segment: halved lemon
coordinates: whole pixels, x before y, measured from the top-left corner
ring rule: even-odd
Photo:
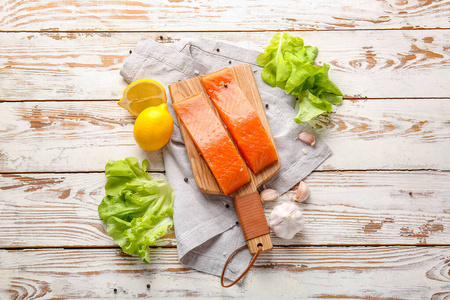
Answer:
[[[153,106],[157,106],[167,101],[167,96],[164,87],[158,82],[154,80],[150,79],[141,79],[131,83],[126,87],[124,91],[123,96],[118,103],[118,105],[126,109],[135,116],[137,116],[145,109]]]

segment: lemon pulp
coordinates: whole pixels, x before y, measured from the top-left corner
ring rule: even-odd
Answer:
[[[158,82],[154,80],[150,79],[143,79],[132,82],[125,89],[123,95],[118,104],[122,107],[126,109],[135,116],[137,116],[144,110],[149,107],[157,106],[167,101],[167,96],[164,87]]]

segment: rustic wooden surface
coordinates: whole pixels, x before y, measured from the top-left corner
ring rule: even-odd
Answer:
[[[450,299],[450,1],[401,0],[355,1],[231,1],[226,2],[201,0],[109,1],[90,0],[46,1],[2,0],[0,7],[0,299],[88,299],[160,298],[234,298],[289,299],[297,298],[366,299]],[[161,152],[146,153],[137,147],[132,137],[133,117],[116,105],[126,84],[117,73],[141,35],[165,43],[196,36],[220,40],[261,51],[274,33],[281,30],[303,37],[305,42],[320,47],[318,62],[331,64],[330,75],[346,95],[343,105],[311,122],[316,132],[333,149],[333,155],[305,180],[311,188],[311,198],[301,206],[306,220],[305,230],[289,241],[273,237],[274,251],[263,254],[241,284],[229,289],[221,289],[218,278],[179,265],[173,232],[162,239],[151,251],[152,263],[148,265],[120,251],[106,233],[96,209],[103,196],[104,166],[108,159],[122,159],[127,156],[150,159],[152,176],[165,177]],[[295,192],[295,187],[275,202],[264,204],[267,215],[277,203],[289,200]]]

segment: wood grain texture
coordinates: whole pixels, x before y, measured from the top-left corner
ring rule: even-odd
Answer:
[[[91,247],[114,246],[114,243],[107,233],[104,225],[98,214],[98,206],[105,195],[104,185],[107,179],[103,173],[81,173],[79,174],[32,174],[22,175],[6,174],[2,175],[0,182],[1,199],[0,214],[6,218],[9,224],[3,223],[0,227],[3,231],[1,237],[0,248],[7,247],[63,247],[68,246],[73,247],[86,246]],[[159,240],[156,245],[170,245],[174,242],[173,230],[169,235]],[[152,172],[151,176],[156,179],[165,178],[163,174]]]
[[[0,148],[0,171],[5,172],[29,172],[35,170],[42,172],[79,171],[103,171],[108,159],[117,160],[131,156],[139,158],[139,160],[148,159],[150,163],[150,171],[163,171],[164,167],[161,150],[148,152],[141,149],[134,140],[133,129],[135,118],[115,102],[65,102],[15,103],[0,103],[0,107],[7,109],[1,112],[3,117],[0,127],[0,134],[2,141]]]
[[[262,51],[275,32],[235,33],[230,32],[140,33],[73,33],[44,32],[42,33],[0,33],[2,44],[0,48],[0,100],[9,101],[50,100],[87,100],[120,99],[127,83],[119,76],[119,71],[129,54],[139,40],[143,36],[165,43],[185,38],[199,37],[220,40],[255,50]],[[320,49],[317,64],[327,63],[331,65],[330,77],[340,88],[347,97],[363,98],[450,97],[450,86],[447,81],[450,76],[450,30],[406,30],[402,31],[375,31],[317,32],[290,32],[305,39],[305,44],[316,45]],[[231,62],[235,65],[241,62]]]
[[[0,125],[0,172],[74,172],[103,171],[108,159],[118,160],[130,156],[149,159],[151,171],[162,171],[164,168],[161,151],[146,152],[140,149],[134,141],[133,132],[134,117],[118,106],[116,101],[70,101],[48,102],[0,102],[0,110],[3,116]],[[333,149],[333,154],[318,168],[322,170],[413,169],[429,169],[450,170],[450,124],[449,120],[450,110],[450,99],[427,99],[393,100],[382,99],[369,101],[361,100],[346,100],[330,114],[321,116],[311,122],[315,132]],[[301,143],[296,151],[302,151]],[[297,126],[292,119],[292,126]]]
[[[230,289],[220,288],[220,278],[196,271],[179,264],[176,249],[151,249],[151,264],[145,264],[137,258],[122,254],[118,249],[65,249],[27,250],[14,251],[0,250],[0,294],[9,299],[18,299],[42,297],[56,299],[91,298],[117,298],[121,299],[136,298],[182,298],[221,299],[230,297],[257,299],[325,299],[447,299],[450,295],[450,247],[300,247],[298,248],[276,248],[271,252],[261,254],[254,266],[242,282]]]
[[[335,299],[450,299],[450,186],[450,171],[422,171],[418,169],[450,170],[450,42],[450,0],[308,1],[259,1],[157,0],[153,1],[43,0],[2,0],[0,7],[0,299],[81,299],[174,298]],[[219,278],[196,271],[179,264],[173,232],[161,239],[151,251],[151,264],[143,264],[138,257],[125,255],[106,233],[96,210],[104,194],[104,167],[108,159],[122,159],[129,155],[149,159],[152,170],[160,172],[164,170],[161,152],[146,153],[137,147],[132,136],[133,117],[116,105],[126,85],[118,73],[129,54],[142,36],[164,43],[197,37],[214,39],[261,51],[276,31],[287,31],[320,48],[317,64],[331,64],[330,77],[342,90],[347,98],[374,99],[353,101],[345,100],[343,106],[310,122],[315,131],[333,149],[333,155],[305,180],[311,188],[311,198],[300,206],[305,215],[306,229],[291,240],[274,239],[275,250],[261,255],[242,283],[230,289],[220,289]],[[294,188],[276,201],[264,204],[266,216],[278,203],[291,200]]]
[[[304,181],[310,186],[311,196],[306,203],[298,204],[304,215],[305,221],[305,229],[291,240],[279,239],[272,235],[274,245],[280,246],[309,245],[450,245],[450,209],[448,205],[450,198],[450,172],[314,172]],[[0,248],[53,247],[113,247],[114,243],[104,230],[103,224],[96,209],[104,196],[105,175],[101,173],[68,174],[4,174],[0,176]],[[293,190],[281,196],[277,201],[264,203],[266,218],[276,205],[292,199],[295,193],[295,186]],[[173,232],[158,242],[157,246],[172,246],[176,244]],[[158,179],[162,174],[151,174]]]
[[[192,138],[186,128],[181,122],[179,116],[177,116],[178,122],[184,141],[195,180],[200,191],[204,193],[218,195],[223,194],[212,173],[209,169],[205,161],[196,147]],[[251,66],[247,64],[242,64],[229,69],[250,103],[257,113],[273,144],[274,141],[264,108],[253,74]],[[208,95],[199,77],[193,78],[174,83],[169,86],[170,93],[173,103],[179,102],[198,93],[202,93],[206,96],[207,101],[219,119],[221,118]],[[250,182],[237,190],[232,194],[236,196],[242,195],[256,191],[258,187],[274,176],[279,171],[281,164],[278,160],[261,171],[256,175],[247,167],[250,178]]]
[[[314,130],[329,146],[333,151],[333,155],[319,167],[320,170],[337,169],[433,169],[450,170],[450,164],[450,134],[450,124],[449,120],[450,104],[448,99],[430,100],[425,99],[405,100],[386,100],[382,99],[370,101],[358,100],[344,101],[343,105],[335,108],[331,114],[320,116],[310,122]]]
[[[251,254],[253,254],[257,253],[258,249],[258,248],[262,246],[261,253],[274,250],[273,249],[273,243],[270,232],[266,234],[262,235],[255,238],[253,238],[247,241],[248,250],[249,250]]]
[[[61,3],[55,0],[36,1],[5,0],[0,11],[0,29],[11,31],[120,31],[206,31],[229,31],[288,30],[339,30],[403,28],[407,29],[428,28],[449,28],[448,17],[450,10],[449,1],[402,1],[390,0],[376,1],[364,0],[355,5],[354,1],[348,0],[336,2],[323,0],[310,2],[300,2],[293,0],[277,2],[275,6],[272,0],[252,2],[234,0],[226,2],[205,0],[195,1],[176,0],[134,1],[110,1],[78,0]]]

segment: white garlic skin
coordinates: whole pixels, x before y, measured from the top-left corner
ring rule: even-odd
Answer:
[[[303,229],[304,225],[304,221],[303,216],[298,206],[294,203],[290,202],[287,202],[282,204],[275,207],[271,213],[269,217],[269,226],[276,236],[285,239],[292,239],[295,235],[297,233]]]
[[[260,197],[263,202],[268,201],[273,201],[277,199],[279,195],[277,191],[272,189],[266,189],[261,192]]]
[[[310,192],[308,185],[305,182],[301,181],[300,182],[297,189],[296,194],[294,198],[294,201],[300,202],[304,202],[305,201],[309,198]]]
[[[315,143],[315,138],[313,134],[309,132],[301,132],[298,136],[299,139],[304,142],[312,146],[314,146],[316,142]]]

